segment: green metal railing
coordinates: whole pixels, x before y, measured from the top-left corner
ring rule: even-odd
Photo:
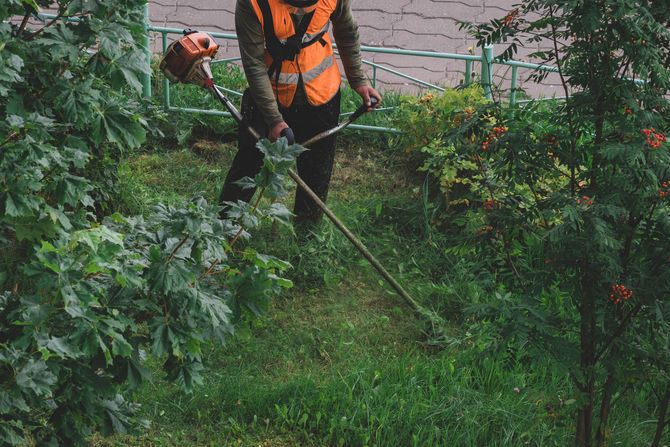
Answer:
[[[144,35],[143,44],[145,51],[145,56],[150,65],[152,58],[149,27],[150,27],[150,13],[149,2],[147,1],[144,11]],[[142,82],[143,86],[143,96],[148,98],[152,96],[151,79],[150,75],[148,76],[143,76]]]
[[[526,69],[551,72],[559,72],[556,67],[535,64],[511,60],[507,61],[496,60],[493,55],[493,46],[483,47],[481,55],[465,55],[461,54],[367,46],[361,46],[362,53],[385,54],[401,56],[461,61],[465,62],[463,85],[468,85],[473,81],[473,63],[480,63],[480,81],[487,99],[493,99],[493,77],[495,66],[500,65],[511,67],[511,84],[509,102],[511,107],[527,101],[517,101],[518,81],[519,69]],[[145,16],[143,45],[148,63],[152,60],[151,41],[151,33],[157,33],[161,35],[162,51],[166,52],[168,45],[168,35],[173,34],[183,34],[184,30],[178,28],[160,27],[151,25],[149,4],[147,3],[144,9]],[[375,62],[364,60],[364,64],[372,69],[372,85],[376,87],[378,80],[378,72],[382,71],[404,79],[416,85],[440,91],[445,91],[442,87]],[[231,117],[228,112],[185,107],[176,107],[171,104],[170,82],[163,76],[162,100],[164,107],[168,110],[189,113],[196,113],[226,117]],[[348,128],[373,132],[400,133],[397,129],[353,124]],[[152,96],[152,76],[148,74],[142,77],[143,95],[148,98]],[[237,40],[237,36],[231,33],[211,32],[212,36],[218,39],[231,40]],[[215,64],[238,62],[241,57],[233,57],[214,61]],[[236,91],[219,86],[222,91],[235,96],[242,96],[241,92]],[[39,14],[38,17],[43,20],[56,18],[54,14]],[[76,18],[63,18],[74,23],[80,19]],[[381,112],[393,110],[393,108],[382,108]]]
[[[464,77],[462,83],[468,86],[472,81],[473,63],[481,63],[480,81],[484,90],[485,96],[489,99],[493,99],[493,74],[495,65],[503,65],[512,67],[511,89],[509,99],[510,106],[515,106],[517,102],[518,68],[555,72],[559,71],[554,67],[515,61],[497,61],[493,56],[493,46],[484,47],[481,56],[438,52],[367,46],[361,46],[361,53],[388,54],[402,56],[451,60],[465,61]],[[368,60],[363,60],[364,65],[371,67],[372,71],[371,84],[376,87],[378,79],[378,72],[382,71],[404,79],[416,85],[444,92],[444,88],[394,69]],[[163,78],[163,104],[167,110],[191,113],[199,113],[229,117],[228,112],[171,106],[170,85],[168,80]],[[184,29],[147,25],[147,31],[160,34],[163,52],[168,48],[168,35],[173,34],[183,34]],[[349,129],[393,133],[400,133],[395,129],[373,126],[358,125],[354,124]],[[237,36],[231,33],[211,32],[213,38],[228,40],[236,40]],[[213,63],[227,63],[240,61],[240,56],[226,59],[217,60]],[[241,97],[241,93],[219,86],[223,91]],[[379,111],[388,111],[394,108],[384,108]]]
[[[361,46],[361,52],[365,53],[388,54],[405,56],[426,57],[439,59],[460,60],[465,61],[465,76],[464,83],[467,84],[471,81],[472,65],[473,62],[482,62],[481,56],[459,54],[389,48],[365,46]],[[364,60],[364,64],[373,68],[373,75],[371,81],[376,86],[378,70],[390,73],[419,85],[438,90],[444,91],[444,88],[393,69],[370,61]],[[162,47],[164,51],[167,49],[169,34],[183,34],[184,29],[153,26],[149,25],[147,31],[157,33],[161,35]],[[237,36],[234,34],[218,32],[208,32],[213,38],[228,40],[237,40]],[[225,63],[239,61],[241,57],[234,57],[215,61],[212,63]],[[333,46],[337,51],[337,45]]]

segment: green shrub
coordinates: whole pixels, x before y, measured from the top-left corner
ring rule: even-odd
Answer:
[[[563,103],[512,110],[498,104],[482,106],[454,125],[455,110],[448,108],[444,119],[437,120],[429,113],[416,119],[435,127],[421,146],[427,148],[425,169],[441,180],[443,189],[453,195],[456,185],[463,185],[457,198],[459,205],[444,216],[454,244],[449,250],[485,258],[500,283],[494,300],[472,307],[471,318],[489,323],[484,330],[498,327],[506,349],[525,350],[535,358],[550,356],[556,369],[570,375],[576,388],[575,443],[581,446],[609,444],[610,414],[632,394],[658,395],[639,410],[656,416],[652,445],[659,446],[666,426],[670,390],[668,338],[670,334],[670,306],[669,295],[670,209],[667,192],[670,179],[670,148],[665,136],[670,126],[668,95],[670,84],[670,13],[665,2],[629,3],[614,1],[576,2],[528,1],[500,20],[478,26],[466,26],[481,44],[509,42],[500,59],[512,57],[524,37],[531,46],[545,38],[551,49],[536,54],[557,68],[568,100]]]
[[[482,129],[473,129],[467,124],[472,122],[473,115],[488,103],[481,88],[477,84],[461,90],[450,89],[442,93],[429,92],[420,97],[402,96],[398,123],[405,133],[404,141],[410,154],[420,165],[419,170],[425,172],[439,184],[439,203],[447,209],[453,205],[468,204],[482,195],[477,189],[477,165],[475,159],[462,151],[462,147],[457,147],[445,138],[449,132],[460,131],[474,138]]]
[[[0,5],[0,157],[0,250],[8,255],[0,265],[0,431],[1,445],[87,445],[87,439],[96,429],[104,434],[122,432],[145,425],[134,416],[136,406],[122,397],[149,375],[142,365],[150,352],[172,380],[188,390],[201,381],[202,346],[209,341],[220,343],[233,334],[235,321],[263,311],[270,296],[291,284],[279,276],[288,264],[239,246],[264,219],[287,223],[288,210],[276,204],[267,208],[243,203],[231,204],[230,218],[219,219],[220,208],[197,198],[178,206],[159,205],[145,218],[128,218],[112,213],[118,200],[116,186],[119,159],[124,151],[137,148],[145,141],[148,125],[142,103],[137,94],[149,66],[136,39],[142,31],[144,0],[80,2],[14,1]],[[281,142],[259,146],[266,152],[265,163],[257,179],[245,179],[245,184],[259,188],[268,196],[276,197],[284,192],[284,174],[303,148]],[[33,28],[24,26],[39,6],[56,6],[59,18],[74,18],[78,21],[53,20]],[[15,22],[7,21],[17,14],[24,18]]]

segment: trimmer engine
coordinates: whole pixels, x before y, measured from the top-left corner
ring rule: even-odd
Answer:
[[[215,41],[208,33],[189,30],[184,32],[184,36],[174,42],[169,46],[160,63],[160,68],[169,80],[175,82],[190,83],[209,88],[213,87],[213,76],[211,71],[210,62],[217,52],[219,47]]]

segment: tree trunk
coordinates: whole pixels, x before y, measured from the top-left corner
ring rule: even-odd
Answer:
[[[589,291],[590,287],[582,287],[582,290],[587,291],[583,296],[582,305],[580,309],[581,325],[580,329],[581,347],[581,357],[580,361],[581,371],[584,378],[584,382],[580,388],[583,394],[585,394],[586,401],[578,410],[577,418],[576,445],[580,447],[592,447],[593,435],[593,414],[595,394],[595,375],[594,377],[596,334],[596,303],[594,298],[594,294]],[[585,277],[584,281],[589,281]]]
[[[592,379],[588,379],[591,381],[585,393],[588,401],[578,410],[577,421],[576,446],[580,447],[592,447],[593,419],[594,395],[594,388],[592,384]]]
[[[611,403],[612,398],[615,387],[614,375],[610,372],[608,375],[604,388],[600,411],[600,416],[598,429],[597,431],[596,446],[601,447],[606,444],[605,433],[610,413]]]
[[[668,408],[670,403],[670,382],[667,386],[665,394],[663,398],[660,403],[659,410],[659,414],[656,433],[653,441],[650,447],[659,447],[661,442],[663,433],[666,426],[669,421],[667,419]]]

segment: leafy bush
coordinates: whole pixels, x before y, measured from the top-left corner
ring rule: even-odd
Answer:
[[[450,89],[441,94],[429,92],[419,97],[402,96],[399,122],[405,132],[405,143],[410,153],[419,152],[413,156],[419,160],[420,170],[426,172],[438,182],[441,193],[439,196],[441,204],[447,209],[453,205],[468,204],[472,199],[472,195],[480,195],[471,189],[476,186],[476,179],[470,179],[471,175],[476,175],[477,166],[473,159],[462,153],[461,149],[445,139],[445,135],[456,130],[462,131],[471,130],[463,124],[470,122],[474,114],[488,103],[480,86],[474,85],[461,90]],[[433,218],[440,218],[437,213]]]
[[[233,323],[245,311],[261,312],[267,305],[267,299],[281,287],[291,284],[275,275],[287,267],[286,263],[250,250],[235,253],[228,242],[241,234],[240,228],[218,218],[218,207],[211,207],[202,199],[182,209],[159,206],[150,219],[111,217],[104,225],[69,233],[52,242],[44,242],[24,269],[25,279],[32,286],[23,293],[5,292],[2,297],[1,315],[2,319],[0,361],[6,371],[13,373],[4,379],[7,391],[2,412],[12,418],[3,425],[5,443],[20,443],[22,429],[29,431],[38,438],[83,443],[93,427],[98,427],[106,434],[131,429],[133,407],[120,396],[124,384],[136,388],[149,373],[142,365],[148,351],[160,360],[169,377],[187,390],[200,382],[202,345],[211,340],[221,343],[234,332]]]
[[[524,40],[533,45],[544,39],[550,49],[536,54],[557,68],[568,100],[550,107],[533,104],[524,109],[510,110],[500,105],[485,106],[473,111],[456,127],[453,122],[460,110],[451,108],[425,145],[428,149],[428,170],[441,179],[449,192],[455,183],[467,185],[459,199],[463,206],[450,210],[447,221],[458,228],[451,251],[485,256],[500,282],[497,296],[487,304],[472,307],[473,315],[489,332],[493,321],[500,330],[497,340],[506,341],[504,347],[553,358],[556,369],[570,375],[576,388],[575,443],[580,446],[607,445],[610,435],[609,418],[614,406],[635,392],[659,396],[638,410],[658,419],[651,445],[659,446],[666,426],[670,389],[668,340],[670,336],[669,263],[670,239],[668,188],[670,177],[670,149],[665,136],[670,126],[668,95],[670,84],[670,13],[665,2],[629,3],[616,1],[574,2],[532,1],[521,4],[502,19],[478,26],[466,26],[481,44],[511,42],[499,58],[510,58]],[[431,114],[416,119],[431,122]]]
[[[136,406],[122,397],[148,377],[143,364],[149,353],[159,361],[169,378],[188,390],[201,381],[203,345],[211,341],[221,343],[234,332],[235,321],[263,311],[270,296],[291,283],[278,276],[289,264],[238,245],[265,219],[286,222],[289,212],[279,205],[261,207],[260,196],[254,204],[236,203],[225,221],[219,217],[220,208],[197,198],[181,207],[159,206],[145,218],[127,218],[113,213],[118,160],[125,150],[139,147],[145,140],[148,126],[142,104],[136,94],[149,68],[136,38],[141,31],[143,1],[58,1],[58,19],[33,27],[27,25],[38,6],[52,6],[50,1],[12,1],[0,6],[0,131],[0,249],[8,254],[0,268],[0,376],[0,445],[87,445],[87,437],[97,429],[103,433],[122,432],[145,425],[134,416]],[[303,148],[281,142],[261,145],[267,156],[259,177],[244,182],[274,197],[284,192],[284,174]],[[6,22],[20,13],[18,21]]]

